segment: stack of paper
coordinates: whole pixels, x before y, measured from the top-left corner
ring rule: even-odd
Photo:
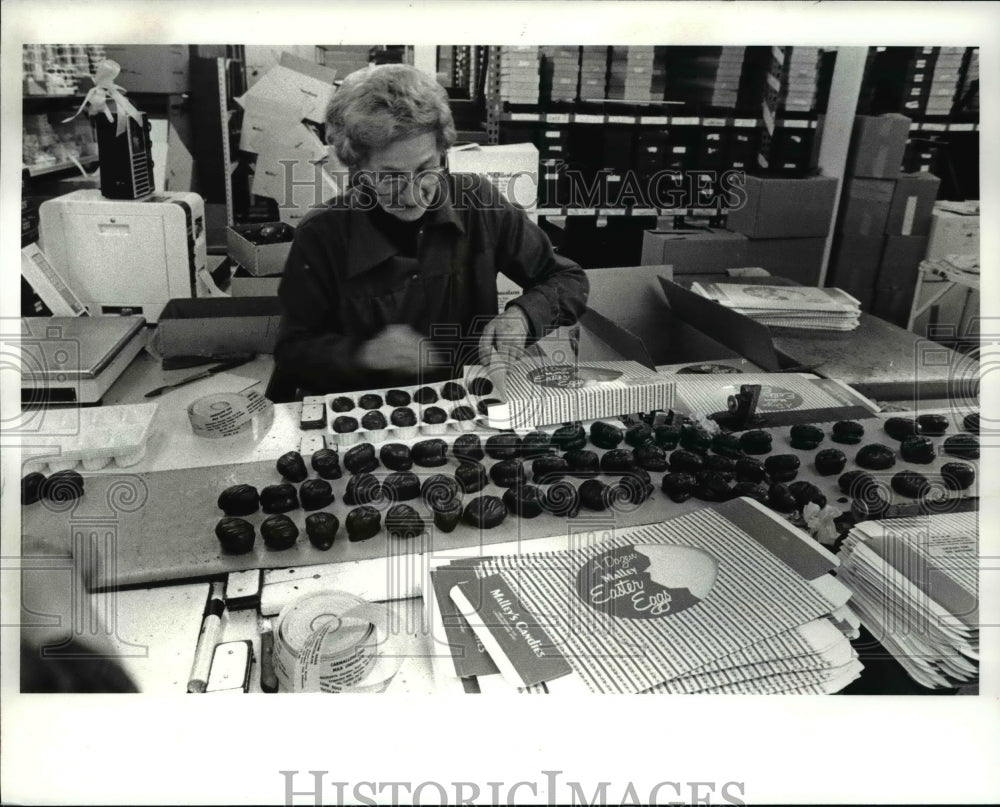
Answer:
[[[860,302],[840,289],[790,286],[750,285],[734,283],[707,283],[693,282],[691,288],[693,292],[719,303],[770,327],[802,328],[813,330],[849,331],[859,327]]]
[[[489,675],[495,668],[510,685],[523,689],[542,686],[549,692],[640,693],[813,693],[838,691],[858,676],[862,667],[840,626],[848,624],[843,607],[851,593],[829,573],[837,564],[836,558],[803,533],[749,499],[738,499],[658,524],[618,531],[617,536],[578,549],[456,561],[432,573],[443,613],[445,590],[458,613],[451,611],[449,638],[459,675]]]
[[[929,688],[951,687],[978,682],[979,650],[978,611],[978,534],[976,513],[950,513],[912,518],[864,522],[856,526],[846,538],[840,556],[843,563],[837,577],[852,589],[851,608],[859,614],[862,622],[918,683]]]

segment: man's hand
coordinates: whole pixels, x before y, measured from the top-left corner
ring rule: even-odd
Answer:
[[[492,351],[496,350],[508,367],[520,359],[524,352],[530,330],[529,320],[523,309],[516,305],[511,305],[502,313],[489,322],[485,327],[479,345],[479,359],[482,364],[490,363]]]
[[[372,370],[416,370],[420,355],[420,344],[424,337],[408,325],[390,325],[375,337],[361,345],[358,351],[357,360],[361,367]]]

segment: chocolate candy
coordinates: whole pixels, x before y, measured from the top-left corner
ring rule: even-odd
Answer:
[[[461,501],[457,501],[450,505],[439,504],[432,507],[434,524],[437,529],[444,533],[451,533],[456,527],[461,518],[463,511],[463,507]]]
[[[526,459],[538,457],[549,454],[555,451],[555,447],[547,433],[540,431],[534,431],[525,435],[521,440],[521,456]]]
[[[411,427],[416,425],[416,416],[413,410],[406,406],[394,409],[390,414],[390,421],[393,426],[398,427]]]
[[[725,501],[731,498],[731,488],[729,482],[724,475],[716,471],[701,470],[695,474],[696,485],[693,491],[693,495],[701,500],[714,502]]]
[[[330,505],[334,500],[334,495],[331,486],[327,481],[320,479],[314,479],[303,482],[299,489],[299,496],[303,509],[308,511],[317,510]]]
[[[520,460],[514,459],[509,459],[495,463],[489,470],[489,475],[492,482],[499,487],[511,487],[524,484],[526,480],[523,466]]]
[[[362,428],[371,431],[384,429],[388,426],[385,416],[379,411],[369,411],[361,418],[361,424]]]
[[[439,507],[446,508],[461,502],[462,496],[462,489],[455,477],[445,474],[435,474],[426,478],[420,487],[420,493],[424,502],[429,508],[434,509]]]
[[[447,414],[444,409],[437,406],[429,406],[423,411],[422,422],[426,424],[437,425],[445,423],[447,419]]]
[[[680,442],[680,446],[684,449],[702,454],[706,453],[712,445],[712,437],[705,430],[693,425],[685,425],[681,427]]]
[[[21,483],[21,501],[22,505],[29,505],[37,502],[41,497],[40,491],[46,478],[42,473],[36,472],[31,472],[22,478]],[[232,515],[242,515],[237,512]],[[220,495],[220,507],[222,507],[221,500]],[[256,496],[256,491],[254,488],[254,493]]]
[[[581,484],[578,491],[581,503],[586,508],[597,511],[603,511],[613,506],[616,498],[615,491],[598,479],[588,479]]]
[[[491,406],[497,405],[503,402],[496,398],[484,398],[477,403],[477,412],[483,416],[488,416],[488,408]]]
[[[367,473],[376,470],[379,466],[379,461],[375,454],[374,446],[369,443],[362,443],[349,449],[345,454],[343,458],[343,464],[345,469],[352,474]]]
[[[466,396],[466,390],[462,385],[452,381],[445,383],[441,388],[441,396],[447,400],[451,401],[460,400]]]
[[[685,472],[672,472],[664,475],[661,483],[661,487],[671,500],[677,503],[681,503],[690,498],[694,490],[697,485],[697,481],[692,473]]]
[[[379,458],[383,466],[392,471],[407,471],[411,469],[413,465],[410,449],[407,445],[400,443],[387,443],[381,447],[379,454]]]
[[[856,464],[863,468],[870,470],[885,470],[895,465],[896,458],[895,452],[882,444],[874,443],[863,446],[857,453],[855,459]]]
[[[788,482],[795,478],[798,472],[800,465],[800,461],[798,456],[791,454],[783,454],[779,455],[773,455],[767,458],[764,463],[765,469],[773,481],[778,482]]]
[[[683,449],[677,449],[670,454],[669,461],[669,467],[671,471],[684,471],[694,473],[704,468],[704,458],[700,454]]]
[[[581,450],[587,445],[587,433],[579,423],[572,423],[566,424],[556,430],[551,437],[552,442],[562,451]]]
[[[789,513],[794,511],[797,507],[796,500],[786,484],[780,483],[773,483],[769,489],[767,503],[769,507],[778,512],[783,513]]]
[[[919,426],[916,420],[911,418],[891,417],[884,424],[884,431],[891,437],[897,440],[901,441],[908,437],[919,434]]]
[[[473,420],[476,415],[475,410],[469,406],[462,405],[455,407],[451,410],[451,418],[456,421],[466,421]]]
[[[402,539],[409,539],[416,538],[424,532],[425,524],[422,518],[414,508],[405,504],[396,504],[389,508],[385,517],[385,528],[391,538]]]
[[[330,403],[330,410],[337,413],[349,412],[355,408],[355,403],[352,398],[345,396],[337,396]]]
[[[399,471],[387,475],[382,482],[382,494],[393,502],[400,502],[411,500],[420,496],[421,490],[421,483],[417,476],[410,471]]]
[[[768,487],[762,484],[746,481],[735,483],[731,491],[731,497],[736,498],[747,497],[755,500],[763,504],[767,504],[768,500]]]
[[[637,468],[633,472],[622,475],[614,488],[615,501],[637,506],[647,500],[654,493],[654,487],[648,473],[642,469]]]
[[[413,401],[422,405],[434,403],[438,401],[438,396],[434,389],[428,386],[424,386],[416,390],[413,394]]]
[[[292,485],[287,483],[267,486],[262,489],[259,496],[261,507],[264,513],[271,514],[278,514],[297,509],[299,505],[296,488]]]
[[[918,416],[917,421],[920,433],[924,435],[941,436],[947,431],[949,424],[948,418],[940,414],[924,414]]]
[[[339,434],[343,434],[352,433],[358,430],[359,424],[357,419],[351,416],[341,415],[335,418],[332,423],[333,431]]]
[[[653,443],[654,440],[651,427],[647,424],[643,423],[639,423],[630,426],[626,429],[624,437],[626,443],[635,448],[649,443]]]
[[[944,453],[949,455],[967,459],[978,459],[980,456],[980,450],[978,438],[969,434],[957,434],[946,438],[942,449]]]
[[[826,476],[841,473],[846,465],[846,456],[840,449],[823,449],[817,453],[814,460],[817,472],[821,475]]]
[[[978,434],[980,430],[980,413],[974,412],[966,415],[963,419],[963,429],[968,432]]]
[[[900,455],[904,461],[919,464],[927,464],[933,461],[936,456],[934,441],[927,437],[917,436],[904,438],[900,445]]]
[[[770,433],[762,430],[752,430],[743,433],[740,437],[740,446],[744,453],[754,455],[760,455],[770,453],[772,445],[772,438]]]
[[[408,406],[411,402],[411,396],[406,390],[393,389],[386,392],[385,397],[385,404],[394,408]]]
[[[381,482],[372,473],[363,472],[349,478],[343,497],[344,503],[348,505],[362,505],[381,500],[383,493]]]
[[[371,538],[377,534],[381,528],[381,513],[376,509],[368,505],[364,505],[350,510],[345,519],[345,526],[347,530],[349,541],[353,542],[366,540]]]
[[[555,456],[544,456],[536,458],[532,461],[532,477],[535,482],[539,484],[550,484],[563,478],[569,469],[568,463],[564,458]]]
[[[547,487],[542,498],[542,506],[547,513],[559,517],[574,518],[578,515],[580,507],[580,498],[577,489],[567,481],[558,481]]]
[[[618,474],[631,472],[637,468],[636,459],[631,450],[622,448],[623,449],[613,449],[604,453],[601,458],[600,465],[602,473],[609,474]]]
[[[448,447],[444,440],[435,438],[416,442],[411,449],[411,456],[413,463],[421,467],[439,467],[446,464]]]
[[[455,471],[454,476],[457,483],[464,493],[473,493],[482,490],[489,481],[485,467],[481,464],[477,462],[465,462],[463,461]]]
[[[455,438],[452,448],[452,452],[453,456],[460,460],[465,460],[478,461],[483,459],[485,455],[481,443],[479,436],[474,434],[464,434]]]
[[[715,471],[727,476],[730,480],[735,477],[737,461],[731,457],[718,454],[704,456],[705,470]]]
[[[975,479],[975,471],[973,467],[965,463],[955,462],[950,462],[944,464],[941,468],[941,473],[945,486],[950,490],[965,490],[969,488]]]
[[[383,400],[381,396],[377,394],[370,393],[361,396],[358,402],[359,409],[372,410],[380,408],[383,404]]]
[[[743,453],[740,444],[740,439],[736,435],[720,432],[712,436],[711,450],[720,455],[737,459],[741,457]]]
[[[270,516],[262,522],[260,529],[261,535],[268,549],[278,551],[288,549],[294,545],[299,535],[299,531],[296,525],[288,516],[279,514]]]
[[[901,495],[916,499],[921,498],[927,491],[929,487],[929,483],[927,479],[924,475],[914,471],[908,470],[903,470],[893,475],[890,483],[893,490]]]
[[[305,520],[305,527],[308,539],[313,546],[322,551],[328,550],[333,544],[340,525],[339,520],[333,513],[325,512],[319,512],[308,515]]]
[[[681,427],[670,425],[662,425],[654,427],[653,432],[654,440],[657,445],[667,450],[671,450],[677,447],[681,434]]]
[[[475,498],[467,504],[463,513],[463,520],[471,526],[483,529],[491,529],[500,525],[506,517],[508,512],[507,507],[500,498],[490,495],[484,495]]]
[[[797,507],[800,509],[809,503],[815,503],[821,508],[826,506],[827,500],[824,494],[813,484],[807,481],[797,481],[788,485],[789,491],[795,499]]]
[[[842,444],[856,444],[860,442],[864,434],[864,428],[862,424],[854,421],[839,421],[834,424],[832,431],[831,439],[835,442]]]
[[[296,451],[289,451],[283,455],[277,460],[276,465],[277,470],[281,476],[293,483],[300,483],[308,477],[308,471],[301,455]]]
[[[637,466],[647,471],[659,472],[667,470],[668,465],[668,460],[665,450],[654,443],[648,443],[634,449],[633,454],[634,459]]]
[[[507,509],[522,518],[528,519],[537,517],[543,512],[542,493],[540,488],[529,484],[523,484],[516,487],[512,487],[504,492],[502,500]]]
[[[520,455],[521,440],[514,432],[502,432],[493,435],[488,438],[485,445],[485,451],[488,456],[494,459],[501,460],[513,459]]]
[[[600,471],[600,459],[596,453],[592,451],[584,449],[582,450],[576,450],[568,451],[562,456],[567,462],[569,473],[578,478],[585,478],[597,476]]]
[[[317,451],[312,455],[311,462],[312,467],[322,479],[335,480],[341,478],[342,474],[340,463],[340,457],[338,452],[327,448],[324,448]]]
[[[246,516],[258,511],[260,504],[259,493],[255,487],[244,484],[238,484],[227,488],[219,496],[217,502],[218,507],[228,516]]]
[[[823,430],[815,426],[808,424],[796,424],[791,427],[790,432],[790,441],[793,448],[804,450],[811,450],[816,448],[823,440],[825,436]]]
[[[494,387],[493,383],[488,379],[481,377],[477,377],[470,380],[469,385],[469,390],[473,395],[480,396],[488,395],[493,391]]]
[[[863,498],[869,495],[870,490],[877,487],[877,482],[871,475],[864,471],[858,470],[852,470],[841,475],[838,479],[838,487],[842,492],[855,498]]]
[[[215,527],[215,534],[220,543],[224,553],[232,555],[244,554],[252,550],[255,540],[255,530],[251,523],[241,518],[233,517],[228,517],[220,520]]]
[[[735,474],[738,481],[753,483],[763,483],[766,472],[762,462],[752,457],[742,457],[736,461]]]

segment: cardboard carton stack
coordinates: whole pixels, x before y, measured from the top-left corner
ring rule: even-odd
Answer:
[[[541,49],[546,80],[549,87],[549,98],[553,101],[573,101],[577,98],[580,66],[580,47],[550,46]]]
[[[599,100],[605,98],[607,88],[608,50],[607,46],[582,46],[580,60],[579,100]]]
[[[644,102],[655,100],[653,92],[653,81],[655,50],[653,46],[611,47],[611,58],[607,94],[608,99]]]
[[[786,59],[785,96],[784,105],[785,111],[810,112],[815,102],[820,55],[820,48],[795,47],[789,49]]]
[[[369,64],[370,53],[375,46],[371,45],[321,45],[316,47],[320,56],[319,63],[335,71],[338,81],[355,71],[364,68]]]
[[[500,87],[499,94],[502,101],[517,104],[537,104],[539,100],[539,80],[540,54],[538,46],[501,46],[500,51]]]

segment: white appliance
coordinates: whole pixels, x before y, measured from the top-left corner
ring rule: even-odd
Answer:
[[[69,287],[73,289],[92,315],[111,314],[141,315],[149,322],[155,322],[169,299],[195,297],[199,278],[206,274],[207,248],[205,226],[204,201],[198,194],[187,192],[158,192],[139,200],[117,200],[104,198],[98,189],[77,190],[44,202],[39,207],[41,248]]]

